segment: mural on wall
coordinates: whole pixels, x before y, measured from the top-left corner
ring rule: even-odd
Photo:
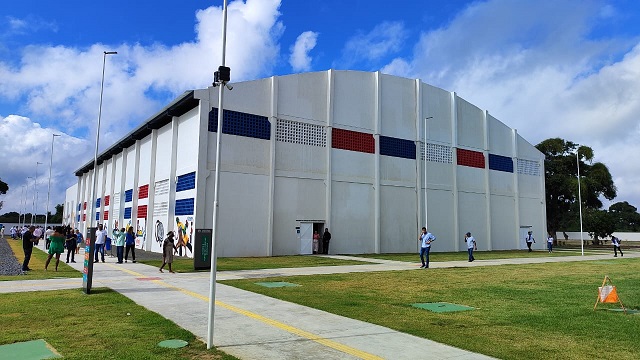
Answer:
[[[156,220],[154,227],[154,240],[155,240],[152,244],[152,251],[159,252],[161,252],[162,247],[162,243],[164,239],[165,235],[164,225],[160,220]]]
[[[140,249],[144,249],[146,242],[146,218],[139,218],[138,220],[137,218],[136,233],[136,241],[135,246]]]
[[[193,216],[187,216],[184,222],[181,221],[179,217],[176,217],[176,228],[175,235],[176,233],[177,242],[176,246],[178,250],[178,256],[188,256],[192,257],[193,255],[192,242],[193,244]],[[184,255],[182,254],[184,249]]]

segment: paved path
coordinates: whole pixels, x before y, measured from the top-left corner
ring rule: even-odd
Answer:
[[[340,316],[231,287],[223,284],[216,284],[214,343],[219,349],[242,359],[483,359],[490,359],[485,356],[403,333],[380,326]],[[130,298],[137,303],[169,319],[203,339],[207,336],[209,273],[185,273],[181,274],[159,273],[157,268],[138,263],[116,264],[115,258],[108,258],[106,263],[94,264],[94,287],[109,287]],[[218,280],[373,271],[396,271],[417,269],[419,264],[394,261],[344,256],[331,256],[337,258],[367,261],[371,264],[343,266],[235,271],[220,272],[216,275]],[[433,268],[482,266],[609,259],[611,254],[599,255],[489,260],[481,260],[471,263],[465,261],[431,262]],[[80,278],[0,282],[0,293],[60,289],[74,289],[83,286]],[[640,257],[640,253],[628,252],[626,257]],[[82,263],[70,264],[81,271]]]

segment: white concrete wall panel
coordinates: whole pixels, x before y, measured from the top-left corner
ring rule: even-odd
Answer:
[[[453,169],[452,169],[455,165],[443,163],[431,162],[427,162],[427,183],[430,188],[439,188],[451,190],[453,189]],[[423,167],[421,170],[424,171]]]
[[[332,238],[330,244],[330,253],[346,253],[350,254],[365,253],[372,253],[374,250],[374,190],[372,186],[368,184],[362,184],[334,181],[332,185],[332,223],[331,228]]]
[[[326,225],[325,212],[325,205],[326,187],[323,180],[318,180],[283,177],[275,177],[274,204],[274,234],[273,253],[287,255],[299,254],[300,244],[296,236],[295,228],[300,226],[300,220],[306,220],[310,222],[324,222]]]
[[[270,166],[270,145],[269,141],[241,136],[223,134],[222,139],[222,151],[221,155],[222,171],[238,172],[250,174],[255,174],[268,175]],[[210,133],[209,140],[210,148],[215,146],[216,133]],[[214,157],[209,159],[210,162],[215,163],[215,148],[213,152]]]
[[[387,136],[410,140],[415,139],[416,95],[415,82],[409,79],[382,74],[380,75],[381,89],[381,127],[380,134]]]
[[[267,243],[268,195],[269,181],[267,176],[224,172],[220,174],[219,211],[217,241],[218,256],[222,257],[229,256],[267,256]]]
[[[485,191],[485,170],[483,169],[465,166],[456,166],[458,187],[459,191],[469,192],[484,193]]]
[[[489,177],[490,193],[498,195],[508,195],[512,196],[515,194],[514,183],[514,174],[512,173],[500,171],[490,170],[489,173]]]
[[[275,147],[276,154],[275,159],[275,163],[276,175],[292,176],[299,177],[324,177],[326,172],[326,156],[327,152],[326,147],[302,145],[277,141]]]
[[[540,198],[541,196],[539,189],[540,187],[540,177],[530,175],[518,174],[518,183],[519,193],[520,197],[536,198]]]
[[[199,125],[198,108],[196,107],[179,118],[178,123],[177,148],[177,159],[176,174],[179,175],[196,170],[199,148],[198,140]]]
[[[466,251],[466,243],[464,243],[464,233],[471,232],[473,236],[477,238],[478,242],[478,248],[486,250],[490,239],[486,239],[487,229],[487,223],[488,217],[486,203],[486,194],[459,192],[458,197],[459,207],[458,205],[459,217],[459,229],[460,239],[456,239],[459,243],[459,250]]]
[[[155,160],[153,154],[151,154],[151,147],[152,143],[151,139],[151,135],[150,135],[141,140],[140,145],[139,171],[138,178],[138,182],[139,186],[149,184],[151,165],[151,161]],[[152,187],[150,185],[150,190]]]
[[[326,95],[327,91],[327,76],[325,72],[314,72],[278,77],[277,111],[277,117],[292,120],[313,120],[317,121],[324,120],[326,116],[327,99]]]
[[[482,110],[476,106],[459,97],[456,99],[457,105],[457,114],[458,118],[457,127],[457,142],[460,147],[478,149],[480,150],[484,149],[484,131],[483,120],[484,116]]]
[[[492,154],[504,156],[508,157],[512,157],[514,153],[513,150],[512,133],[512,129],[511,129],[503,123],[490,115],[487,115],[489,147],[489,149]]]
[[[170,176],[171,164],[172,134],[172,129],[170,124],[165,126],[158,130],[157,143],[157,151],[155,159],[156,163],[156,172],[155,177],[157,182],[160,179],[165,179]]]
[[[444,144],[451,144],[452,132],[452,127],[451,96],[450,92],[444,90],[427,84],[422,83],[422,105],[424,118],[433,117],[427,120],[427,140]],[[424,134],[423,121],[421,121],[421,125],[419,137],[424,139]]]
[[[332,175],[334,180],[355,182],[368,183],[372,184],[374,180],[375,158],[375,154],[364,153],[353,151],[337,149],[332,149]]]
[[[437,239],[433,246],[432,251],[455,251],[453,197],[453,192],[446,190],[439,190],[429,189],[427,196],[428,200],[427,209],[428,220],[427,229],[435,235]],[[416,228],[414,236],[416,239],[416,251],[417,249],[417,237],[421,227],[425,226],[424,221],[421,219],[417,230]]]
[[[531,144],[523,138],[518,134],[517,137],[518,157],[522,159],[536,160],[540,159],[544,159],[543,155]]]
[[[375,114],[376,110],[374,105],[377,96],[375,92],[375,73],[351,71],[337,71],[334,77],[333,110],[333,123],[334,127],[343,128],[356,131],[369,130],[371,133],[375,126]]]
[[[237,83],[233,83],[233,90],[229,91],[225,89],[224,100],[224,109],[264,116],[269,116],[271,101],[271,80],[267,78],[258,80]],[[219,88],[215,87],[211,93],[216,93],[211,98],[215,101],[211,103],[212,107],[218,108],[218,99]]]
[[[397,253],[414,252],[416,249],[416,228],[418,227],[416,213],[416,203],[415,188],[400,187],[394,186],[381,186],[380,196],[381,208],[381,247],[380,251],[383,253]]]
[[[112,193],[112,185],[111,181],[113,168],[113,163],[112,159],[111,159],[104,161],[105,171],[106,169],[105,178],[105,182],[104,195],[111,195]]]
[[[541,216],[541,200],[539,199],[524,198],[520,197],[519,202],[520,226],[532,226],[533,235],[536,240],[534,247],[540,249],[545,249],[546,245],[545,241],[546,237],[545,221]],[[524,239],[519,239],[522,248],[524,244]]]
[[[511,196],[492,195],[490,203],[491,209],[491,235],[492,249],[511,249],[516,248],[517,241],[514,238],[517,229],[519,225],[516,218],[515,198]],[[481,247],[479,242],[478,246],[482,249],[486,249],[486,245]]]
[[[386,156],[380,156],[380,176],[382,184],[389,184],[401,186],[410,187],[415,190],[416,166],[415,160]]]

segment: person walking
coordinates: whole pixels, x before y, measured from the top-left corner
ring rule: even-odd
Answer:
[[[322,237],[322,253],[324,254],[328,254],[330,239],[331,241],[331,233],[330,233],[328,228],[325,228],[325,230]]]
[[[113,232],[112,233],[116,248],[117,263],[122,265],[123,261],[124,252],[124,248],[126,241],[126,233],[125,228],[121,228],[121,230],[114,228]]]
[[[56,226],[53,233],[49,238],[50,242],[48,252],[48,256],[44,268],[46,272],[48,270],[48,266],[54,254],[56,258],[55,271],[58,271],[58,269],[60,258],[60,254],[64,252],[64,246],[66,239],[63,228],[60,226]]]
[[[173,255],[177,248],[174,244],[174,232],[170,231],[167,236],[163,242],[163,265],[159,268],[159,272],[163,272],[163,269],[166,264],[168,264],[169,272],[174,273],[172,269]]]
[[[319,250],[320,236],[318,232],[319,231],[314,231],[313,238],[312,250],[313,254],[315,254],[319,253]]]
[[[74,259],[77,246],[77,238],[76,236],[70,228],[66,229],[65,228],[66,234],[66,240],[65,245],[67,249],[66,262],[67,263],[69,263],[69,259],[71,256],[71,262],[75,264],[75,259]]]
[[[528,233],[526,237],[525,235],[525,240],[528,248],[528,252],[532,252],[532,243],[535,243],[535,240],[533,236],[532,235],[532,231],[528,231]]]
[[[420,258],[422,264],[421,268],[429,268],[429,255],[431,243],[437,239],[434,235],[427,231],[426,227],[422,227],[422,233],[419,235],[418,240],[421,241]]]
[[[83,246],[84,240],[84,238],[82,234],[78,228],[77,230],[76,228],[75,233],[77,240],[77,245],[75,249],[75,254],[79,254],[80,247]]]
[[[54,231],[51,226],[47,226],[47,227],[44,233],[45,245],[45,249],[48,250],[50,245],[50,241],[49,237],[54,233]]]
[[[620,246],[621,244],[621,243],[620,239],[612,235],[611,236],[611,242],[614,248],[614,257],[617,257],[617,253],[619,250],[621,257],[623,257],[623,253]]]
[[[124,254],[125,263],[127,262],[129,253],[131,251],[132,258],[132,262],[136,264],[135,255],[135,235],[133,229],[134,228],[130,226],[127,230],[125,240],[125,256]]]
[[[28,267],[32,253],[34,244],[38,241],[38,238],[33,235],[33,231],[35,230],[35,226],[30,226],[27,230],[22,232],[22,236],[23,248],[25,256],[22,266],[22,271],[29,271],[32,270]]]
[[[468,253],[468,261],[471,262],[475,260],[473,253],[474,250],[477,250],[477,246],[475,238],[473,236],[472,237],[470,232],[465,233],[465,239],[463,240],[467,243]]]
[[[101,255],[101,259],[104,264],[105,261],[104,248],[106,241],[107,235],[107,231],[103,229],[103,225],[99,224],[95,234],[96,240],[95,238],[95,243],[94,262],[97,263],[98,261],[98,256]]]
[[[551,232],[548,232],[547,243],[547,248],[549,253],[552,253],[553,248],[553,244],[554,238]]]

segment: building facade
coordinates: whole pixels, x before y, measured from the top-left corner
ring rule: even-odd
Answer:
[[[221,149],[218,233],[216,241],[217,257],[264,256],[312,253],[312,232],[329,228],[332,235],[330,253],[400,253],[417,251],[419,229],[424,225],[438,237],[432,251],[464,251],[464,234],[469,230],[477,240],[479,250],[513,249],[524,248],[524,235],[530,229],[543,240],[546,229],[544,173],[544,155],[517,133],[494,117],[451,92],[414,80],[377,73],[329,70],[234,83],[231,91],[225,90]],[[65,219],[85,232],[93,205],[96,220],[109,228],[133,226],[138,236],[138,248],[160,252],[165,233],[174,229],[189,245],[182,250],[190,257],[195,229],[212,227],[216,149],[218,87],[188,91],[99,155],[97,170],[92,161],[77,170],[78,183],[68,189],[65,205]],[[94,174],[97,178],[97,199],[90,199]]]

